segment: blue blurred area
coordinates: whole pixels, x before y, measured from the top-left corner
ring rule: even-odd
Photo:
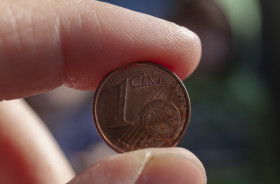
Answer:
[[[78,109],[73,112],[70,112],[56,117],[53,123],[57,125],[53,130],[53,133],[64,151],[67,157],[70,158],[72,154],[80,151],[87,150],[88,146],[101,140],[101,139],[96,130],[92,121],[92,100],[89,99],[82,104]]]
[[[280,5],[279,1],[235,0],[185,0],[132,0],[128,1],[114,0],[108,0],[107,2],[169,20],[189,28],[200,36],[202,43],[203,53],[200,66],[193,75],[184,81],[189,93],[192,105],[192,113],[190,126],[185,136],[179,145],[190,150],[198,156],[204,164],[208,175],[208,183],[225,183],[229,184],[234,183],[279,183],[278,168],[278,136],[277,126],[279,121],[279,91],[277,87],[279,83],[279,52],[276,46],[279,44],[279,25],[275,20],[279,14],[277,9]],[[71,162],[72,156],[87,149],[101,140],[92,122],[91,96],[83,99],[74,109],[52,114],[45,112],[41,114]],[[40,114],[40,106],[36,109]],[[32,106],[32,99],[28,100]]]
[[[178,5],[171,0],[143,0],[139,1],[133,0],[128,1],[118,0],[102,0],[103,2],[107,2],[116,5],[126,8],[136,11],[148,14],[153,16],[160,17],[165,19],[169,18],[173,15],[176,10],[176,5]]]

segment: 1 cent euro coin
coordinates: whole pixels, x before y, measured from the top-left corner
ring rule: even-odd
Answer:
[[[143,148],[154,147],[172,147],[177,145],[185,133],[189,123],[190,117],[190,102],[188,94],[181,80],[172,72],[166,68],[157,64],[145,62],[136,62],[119,68],[106,75],[100,83],[95,93],[93,104],[93,116],[96,127],[99,133],[108,145],[118,152],[125,152]]]

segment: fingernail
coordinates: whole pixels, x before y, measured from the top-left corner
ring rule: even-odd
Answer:
[[[186,183],[195,184],[205,184],[207,180],[204,168],[200,161],[190,152],[184,149],[180,148],[165,148],[167,149],[152,150],[151,148],[150,157],[146,162],[141,173],[138,178],[136,184],[158,184],[156,183],[165,184],[171,184],[169,183],[176,184]]]

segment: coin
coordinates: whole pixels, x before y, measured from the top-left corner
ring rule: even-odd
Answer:
[[[190,117],[190,102],[188,94],[181,80],[172,72],[166,68],[157,64],[146,62],[138,62],[123,66],[106,75],[100,83],[95,93],[93,104],[93,116],[96,127],[100,135],[108,145],[118,152],[123,152],[150,147],[169,147],[176,146],[185,133],[189,123]]]

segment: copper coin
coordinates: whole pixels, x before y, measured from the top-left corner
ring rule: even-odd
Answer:
[[[105,76],[96,90],[93,105],[93,116],[98,132],[108,145],[118,152],[123,152],[150,147],[169,147],[176,146],[183,136],[188,126],[190,117],[190,103],[187,91],[179,78],[169,70],[162,66],[157,64],[145,62],[139,62],[126,65],[117,69]]]

